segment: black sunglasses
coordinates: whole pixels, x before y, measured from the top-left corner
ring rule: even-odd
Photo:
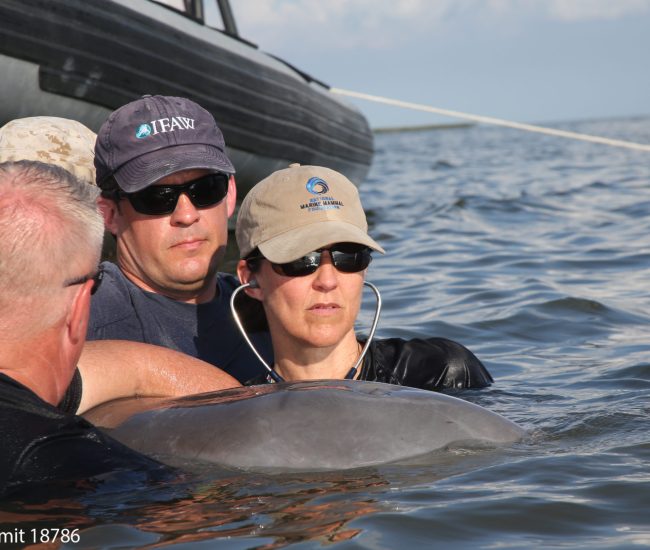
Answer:
[[[95,294],[99,287],[103,278],[103,270],[100,269],[96,272],[72,279],[65,281],[63,285],[65,287],[84,284],[89,280],[93,280],[93,285],[90,292],[92,296]]]
[[[306,255],[291,262],[281,264],[271,263],[273,270],[279,274],[290,277],[300,277],[315,273],[321,264],[322,254],[326,249],[330,254],[332,263],[337,270],[346,273],[355,273],[365,270],[372,260],[371,251],[367,246],[354,243],[339,243],[327,248],[321,249],[311,252]],[[257,270],[255,263],[265,258],[262,256],[247,258],[248,266],[253,272]]]
[[[215,173],[200,177],[180,185],[153,185],[135,193],[125,193],[121,191],[117,191],[118,198],[127,198],[138,213],[149,215],[163,215],[170,214],[175,210],[179,197],[183,192],[187,195],[194,206],[198,208],[204,208],[212,206],[220,202],[227,196],[228,188],[229,174]]]

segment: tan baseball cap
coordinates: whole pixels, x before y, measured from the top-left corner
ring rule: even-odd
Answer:
[[[254,186],[244,199],[239,212],[236,227],[236,237],[242,259],[246,257],[256,248],[272,263],[287,263],[318,249],[333,243],[348,242],[363,244],[384,254],[384,250],[367,234],[367,222],[357,189],[344,175],[325,167],[293,165],[275,172]]]
[[[94,150],[96,135],[84,125],[76,121],[59,117],[37,116],[12,120],[0,129],[0,162],[26,160],[38,161],[59,166],[67,170],[86,183],[95,185]]]

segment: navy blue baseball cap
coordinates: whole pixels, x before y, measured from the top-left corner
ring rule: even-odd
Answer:
[[[104,187],[111,175],[124,192],[135,192],[148,187],[162,178],[182,170],[191,169],[201,169],[231,174],[235,172],[234,167],[226,154],[224,138],[212,115],[196,103],[186,98],[155,95],[143,97],[121,107],[112,113],[99,130],[95,147],[96,180],[99,187]]]

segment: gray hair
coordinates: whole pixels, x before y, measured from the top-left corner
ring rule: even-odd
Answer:
[[[48,306],[55,287],[63,287],[65,281],[88,274],[76,272],[99,262],[104,229],[103,221],[97,207],[97,188],[80,181],[65,169],[39,161],[0,162],[0,316],[20,314],[19,307],[24,306],[29,310],[31,305],[38,305],[44,314]]]

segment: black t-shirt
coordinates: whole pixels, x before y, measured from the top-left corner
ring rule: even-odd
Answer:
[[[394,338],[373,341],[364,360],[358,380],[375,381],[436,391],[449,389],[480,388],[488,386],[493,382],[493,378],[482,363],[470,350],[458,343],[444,338],[433,337],[425,339],[416,338],[409,340]],[[272,382],[266,374],[247,381],[246,385],[262,384]]]
[[[100,431],[81,417],[61,411],[47,403],[26,387],[7,376],[0,373],[0,475],[0,497],[31,486],[55,481],[60,485],[66,482],[88,481],[91,477],[110,472],[122,471],[131,476],[134,471],[142,471],[145,477],[154,480],[168,477],[174,470],[128,448]]]

